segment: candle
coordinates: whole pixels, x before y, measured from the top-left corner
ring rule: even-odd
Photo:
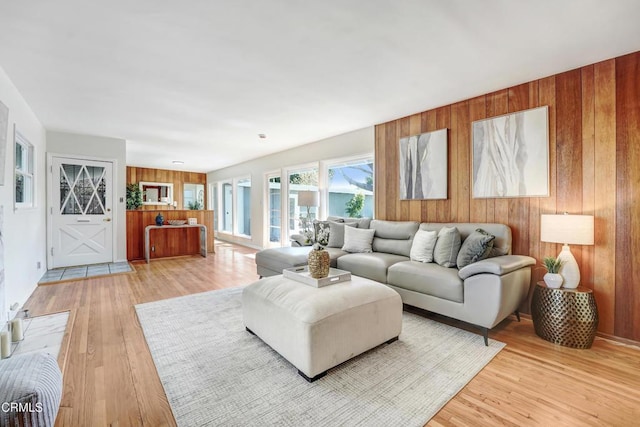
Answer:
[[[4,359],[9,357],[11,352],[11,344],[10,335],[8,331],[3,331],[1,332],[0,333],[0,358]]]
[[[11,322],[12,340],[13,342],[17,342],[23,340],[24,337],[23,332],[23,326],[22,319],[20,318],[14,318]]]

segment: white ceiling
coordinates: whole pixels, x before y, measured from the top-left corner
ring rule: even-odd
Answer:
[[[127,161],[129,165],[198,171],[210,171],[281,150],[372,125],[634,51],[640,50],[640,0],[332,0],[318,1],[288,0],[122,0],[100,1],[74,0],[0,0],[0,64],[47,129],[127,139]],[[268,139],[260,141],[258,133],[267,133]],[[172,160],[183,160],[185,165],[172,165]]]

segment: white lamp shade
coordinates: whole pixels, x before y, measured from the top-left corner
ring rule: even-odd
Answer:
[[[594,245],[594,217],[590,215],[548,214],[543,214],[541,217],[541,241],[545,242],[569,244],[590,245]]]
[[[319,193],[316,191],[303,191],[298,191],[298,200],[297,202],[298,206],[312,206],[316,207],[319,206]]]

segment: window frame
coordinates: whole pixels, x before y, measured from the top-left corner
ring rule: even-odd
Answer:
[[[35,165],[36,165],[36,152],[35,147],[23,134],[18,131],[14,124],[13,167],[13,193],[14,210],[20,210],[36,208],[36,181],[37,177]],[[28,177],[30,181],[29,191],[24,192],[30,196],[30,200],[21,202],[17,202],[17,194],[16,187],[18,180],[17,175]],[[28,171],[19,170],[17,163],[16,150],[19,145],[22,150],[22,167],[25,167],[25,161],[24,157],[26,152],[26,165]]]
[[[239,230],[239,194],[240,196],[239,187],[239,182],[243,180],[249,180],[251,190],[253,184],[251,175],[237,177],[233,179],[233,197],[234,209],[232,213],[233,231],[234,236],[248,239],[252,238],[251,234],[240,233]],[[250,206],[249,213],[249,221],[251,224],[251,191],[250,189],[249,198],[249,202]]]

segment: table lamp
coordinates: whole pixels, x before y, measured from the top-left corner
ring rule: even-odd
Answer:
[[[316,191],[312,191],[304,190],[302,191],[298,191],[298,195],[297,206],[306,206],[307,210],[305,219],[301,215],[300,222],[304,233],[310,229],[310,208],[319,206],[319,193]]]
[[[564,280],[563,286],[570,289],[577,288],[580,282],[580,273],[578,264],[570,249],[569,244],[590,245],[594,245],[594,217],[590,215],[570,215],[566,213],[564,214],[545,214],[541,215],[541,241],[553,243],[562,243],[563,246],[558,258],[564,261],[559,273],[563,276]]]

